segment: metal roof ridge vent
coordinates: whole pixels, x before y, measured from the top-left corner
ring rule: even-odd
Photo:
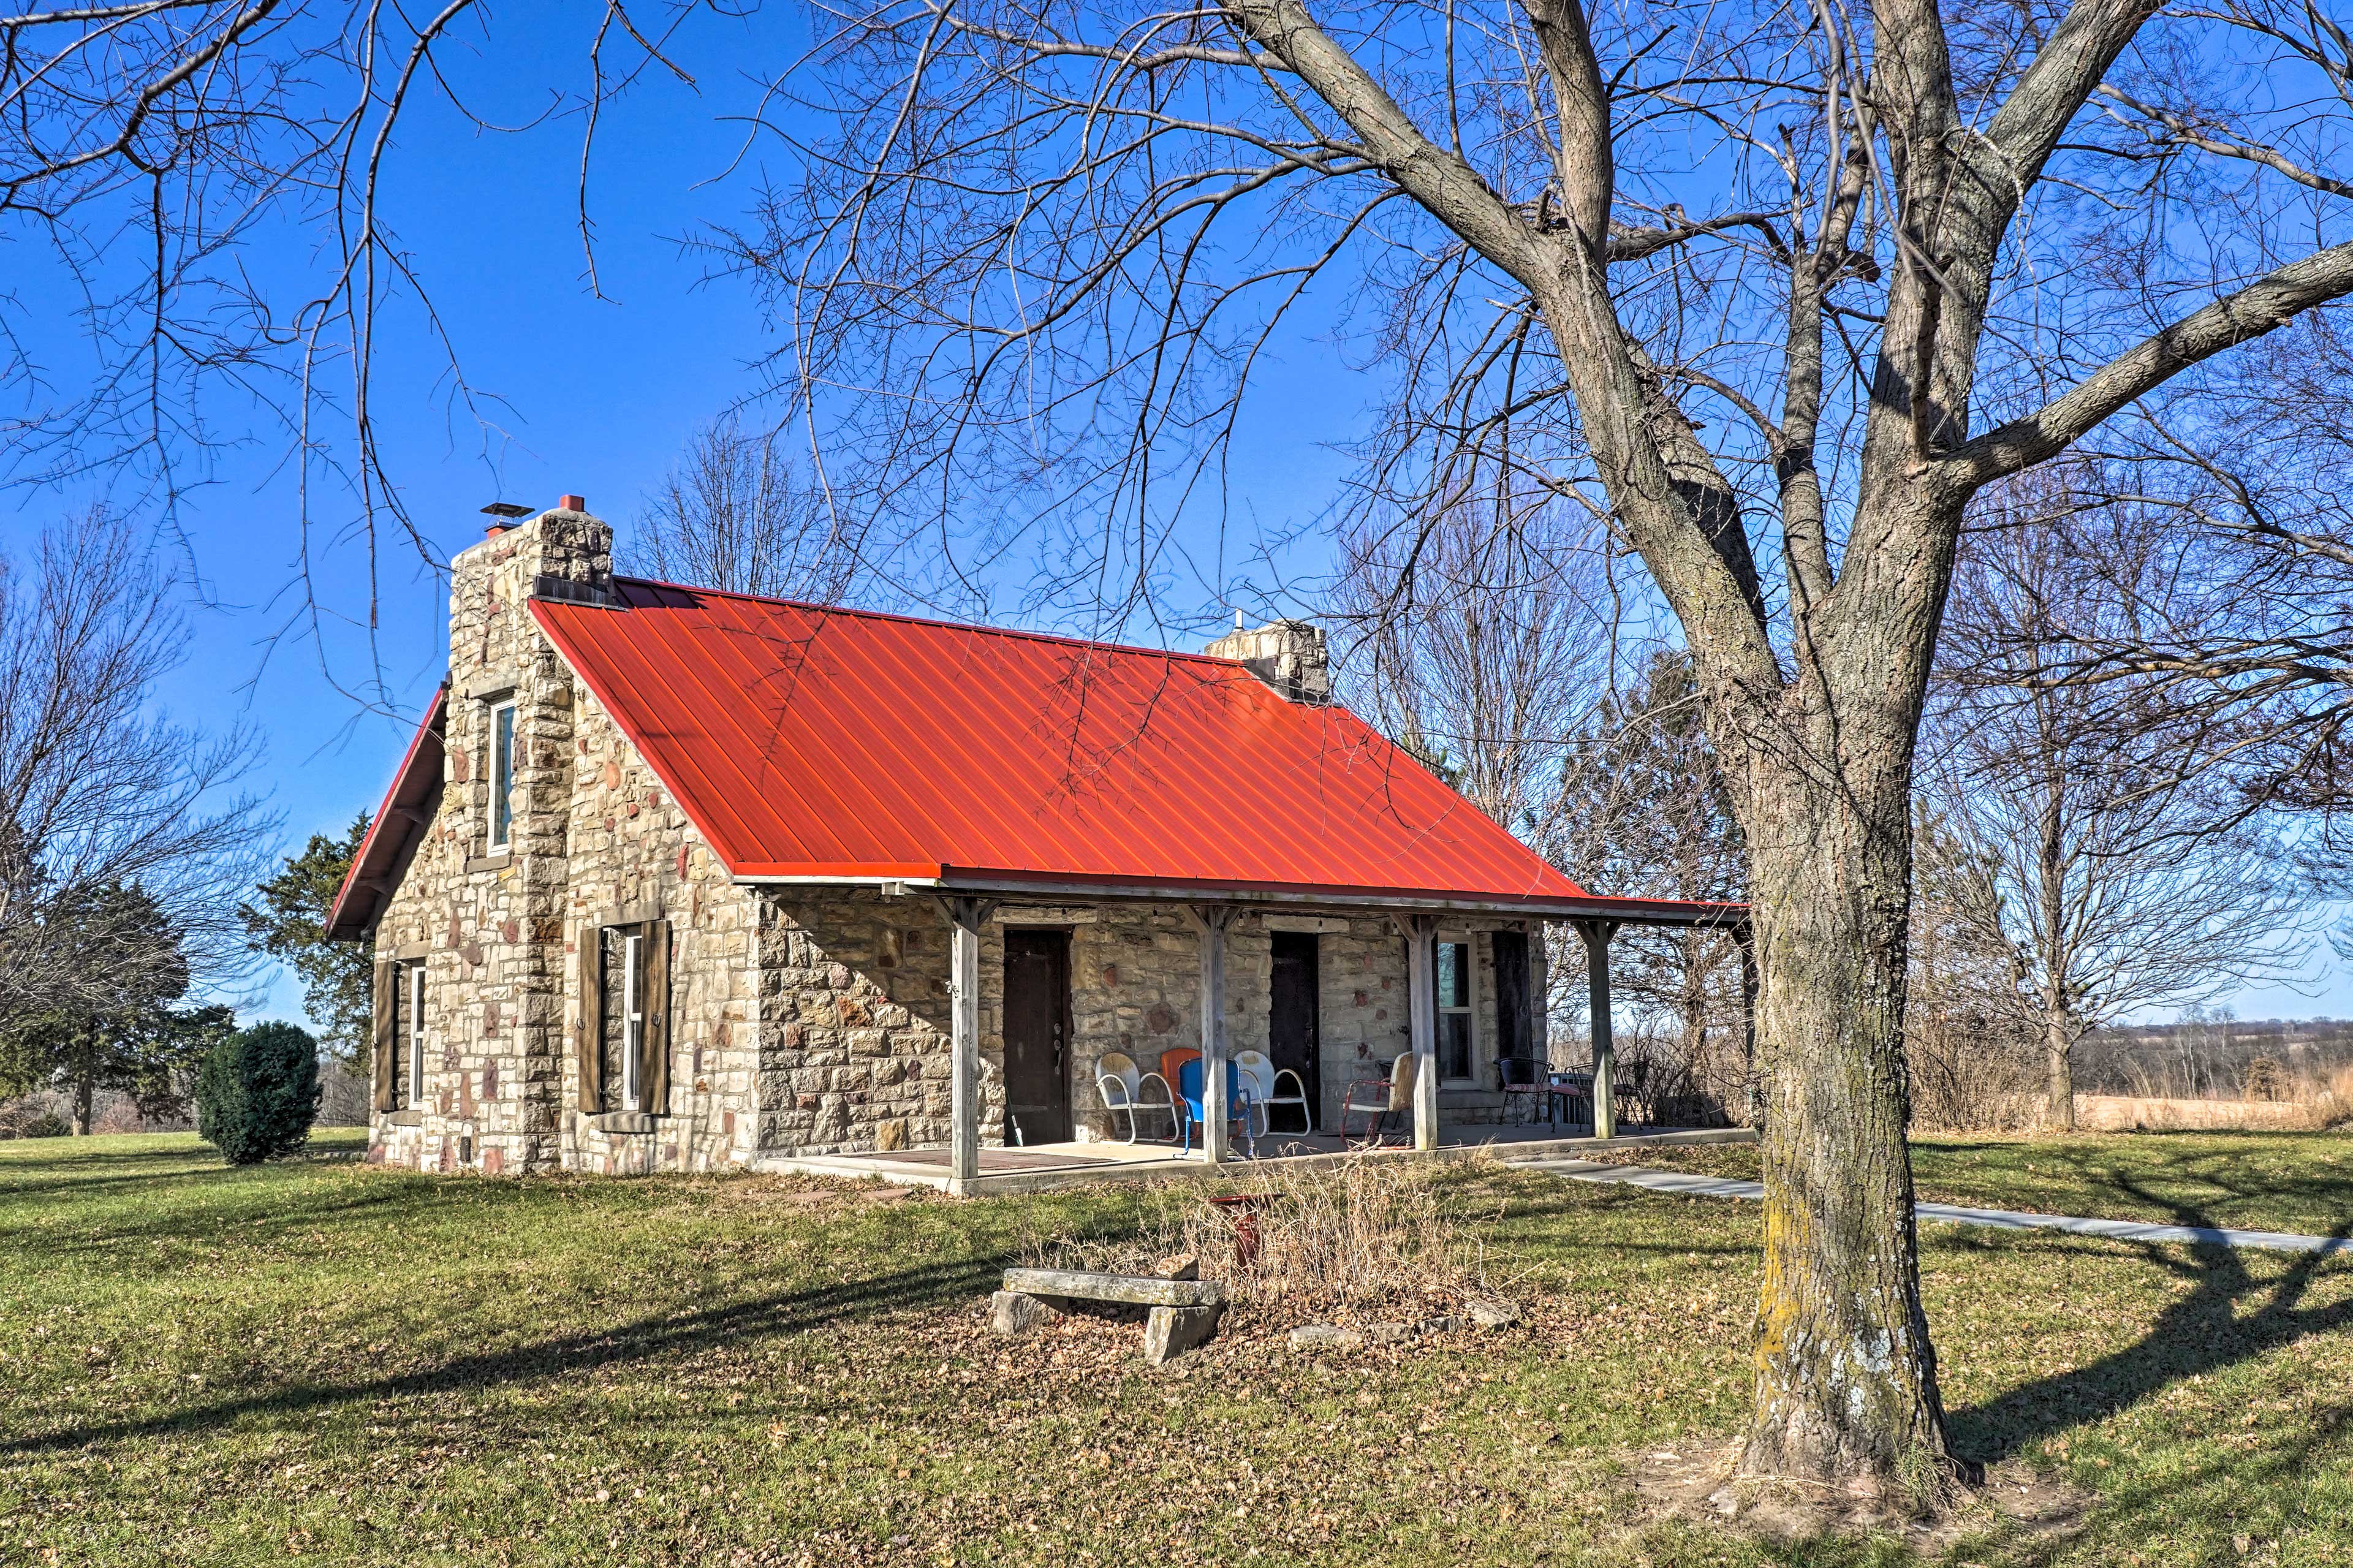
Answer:
[[[1277,619],[1253,630],[1246,629],[1240,611],[1237,610],[1235,628],[1203,649],[1208,657],[1237,660],[1289,700],[1319,705],[1331,701],[1332,685],[1326,635],[1323,628],[1308,621],[1293,618]]]

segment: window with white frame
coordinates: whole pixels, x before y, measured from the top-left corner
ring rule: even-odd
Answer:
[[[377,1005],[384,1016],[378,1019],[376,1039],[379,1110],[418,1110],[424,1103],[425,1049],[426,965],[420,959],[385,963],[378,978]]]
[[[516,764],[516,704],[510,699],[494,704],[490,712],[490,754],[488,770],[491,795],[487,847],[493,853],[511,848],[513,821],[513,796]]]
[[[1473,1035],[1471,947],[1467,942],[1441,941],[1436,943],[1437,1060],[1441,1079],[1469,1079],[1472,1075]]]
[[[406,1002],[402,1051],[406,1066],[406,1097],[405,1102],[409,1108],[421,1108],[424,1102],[422,1081],[425,1075],[426,1034],[425,1029],[427,965],[419,960],[404,966],[402,992]]]
[[[648,1096],[650,981],[649,966],[652,931],[661,929],[654,922],[606,927],[601,930],[603,992],[601,1013],[601,1109],[609,1111],[652,1110]]]

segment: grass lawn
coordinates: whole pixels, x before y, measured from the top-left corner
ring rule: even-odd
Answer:
[[[0,1143],[0,1563],[1371,1563],[1669,1564],[1905,1562],[1892,1540],[1772,1548],[1683,1522],[1645,1521],[1619,1478],[1633,1455],[1739,1429],[1747,1405],[1746,1341],[1758,1267],[1755,1206],[1643,1194],[1469,1164],[1440,1173],[1446,1202],[1532,1315],[1531,1327],[1412,1350],[1294,1354],[1243,1320],[1206,1351],[1159,1371],[1135,1359],[1136,1329],[1074,1322],[1014,1345],[985,1335],[977,1307],[997,1268],[1043,1235],[1116,1237],[1155,1200],[1134,1187],[957,1205],[926,1194],[883,1205],[782,1178],[489,1181],[386,1172],[333,1157],[227,1172],[190,1138]],[[1950,1561],[1986,1565],[2353,1563],[2353,1263],[1933,1226],[1923,1235],[1927,1294],[1957,1439],[1971,1455],[2048,1470],[2093,1495],[2081,1531],[2063,1542],[1976,1538]],[[1934,1143],[1922,1155],[1931,1189],[2020,1205],[2100,1212],[2101,1191],[2202,1194],[2242,1148],[2293,1179],[2279,1213],[2230,1210],[2231,1221],[2337,1229],[2353,1186],[2337,1173],[2339,1139],[2271,1137]]]
[[[2338,1133],[2229,1131],[2082,1134],[2064,1139],[1980,1134],[1922,1134],[1914,1141],[1915,1186],[1922,1200],[2096,1217],[2330,1236],[2353,1235],[2353,1136]],[[1757,1176],[1757,1152],[1753,1145],[1642,1146],[1624,1152],[1626,1163],[1750,1180]]]

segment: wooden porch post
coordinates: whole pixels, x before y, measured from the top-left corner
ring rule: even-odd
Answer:
[[[938,901],[951,926],[951,1042],[952,1047],[950,1194],[963,1197],[978,1173],[980,1101],[979,1083],[980,935],[997,901],[965,896],[944,897]]]
[[[1577,921],[1588,958],[1588,997],[1593,1079],[1594,1136],[1612,1139],[1616,1134],[1614,1094],[1614,1044],[1608,950],[1618,923],[1609,921],[1592,920]]]
[[[1759,981],[1752,928],[1745,918],[1733,928],[1740,956],[1743,1010],[1744,1086],[1747,1123],[1753,1128],[1758,1125],[1761,1104],[1756,1072],[1757,1017]]]
[[[1226,932],[1241,912],[1237,905],[1189,905],[1187,910],[1199,937],[1199,997],[1202,1065],[1203,1152],[1208,1163],[1220,1164],[1230,1159],[1230,1108],[1227,1097]]]
[[[1407,937],[1409,952],[1409,993],[1411,1049],[1414,1058],[1413,1110],[1414,1147],[1427,1152],[1437,1148],[1439,1134],[1439,1079],[1436,1048],[1435,937],[1440,921],[1436,915],[1414,914],[1398,917],[1398,923]]]

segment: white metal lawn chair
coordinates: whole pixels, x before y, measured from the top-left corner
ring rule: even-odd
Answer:
[[[1250,1092],[1249,1103],[1260,1121],[1258,1136],[1270,1135],[1271,1110],[1280,1106],[1298,1109],[1302,1117],[1301,1135],[1314,1131],[1314,1114],[1302,1078],[1294,1070],[1275,1068],[1267,1055],[1253,1049],[1238,1053],[1235,1058],[1239,1071]],[[1290,1084],[1289,1093],[1284,1092],[1285,1079]]]
[[[1403,1052],[1386,1064],[1386,1077],[1362,1079],[1350,1082],[1343,1104],[1341,1135],[1345,1141],[1348,1136],[1348,1117],[1353,1112],[1367,1117],[1366,1134],[1369,1144],[1382,1144],[1391,1125],[1409,1125],[1412,1112],[1416,1059],[1410,1051]]]
[[[1166,1115],[1170,1122],[1169,1141],[1178,1137],[1179,1114],[1170,1086],[1159,1073],[1141,1071],[1132,1059],[1120,1053],[1106,1053],[1097,1063],[1096,1087],[1114,1134],[1117,1131],[1117,1119],[1124,1114],[1127,1120],[1126,1142],[1133,1144],[1139,1140],[1138,1116],[1147,1113]]]

